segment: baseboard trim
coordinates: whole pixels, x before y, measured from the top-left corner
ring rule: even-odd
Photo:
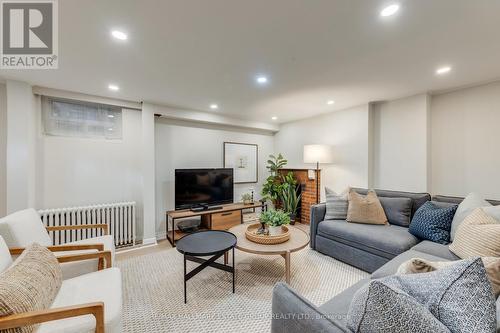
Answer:
[[[151,238],[143,239],[142,244],[143,246],[150,245],[156,245],[157,243],[157,241],[156,236],[155,238]]]

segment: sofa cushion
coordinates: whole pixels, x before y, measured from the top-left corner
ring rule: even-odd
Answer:
[[[500,257],[500,221],[485,213],[482,208],[478,208],[462,222],[457,231],[453,242],[450,246],[450,251],[462,258],[468,258],[478,256],[487,256]]]
[[[400,265],[414,258],[418,258],[425,259],[431,261],[447,261],[444,258],[429,254],[413,250],[413,248],[397,256],[393,259],[385,264],[374,272],[371,277],[374,279],[382,278],[388,276],[396,274],[397,271]]]
[[[418,193],[398,191],[384,190],[374,189],[378,197],[397,197],[408,198],[412,199],[412,215],[426,202],[431,200],[430,194],[426,193]],[[356,192],[361,194],[365,194],[369,191],[366,189],[358,188],[353,188]]]
[[[12,262],[12,258],[10,254],[9,249],[6,244],[3,238],[0,235],[0,273],[1,273],[11,266]]]
[[[450,239],[453,241],[458,228],[468,215],[470,215],[475,209],[483,207],[491,206],[491,204],[485,200],[482,196],[476,193],[470,193],[459,205],[454,216],[451,228],[451,235]]]
[[[369,283],[371,279],[367,278],[359,281],[350,287],[346,289],[319,307],[319,309],[330,317],[340,321],[345,324],[347,321],[347,314],[349,310],[349,307],[354,296],[357,291]]]
[[[24,209],[26,210],[19,211],[0,219],[0,236],[2,236],[9,247],[26,247],[33,243],[37,243],[43,246],[49,246],[53,244],[37,212],[33,209]]]
[[[369,191],[366,196],[361,195],[354,191],[350,191],[348,195],[349,205],[348,203],[347,221],[351,222],[373,224],[387,224],[387,218],[380,202],[375,192],[373,191]]]
[[[326,200],[326,211],[324,219],[326,220],[345,219],[347,218],[348,203],[347,192],[348,190],[340,194],[335,193],[335,192],[327,187],[325,188]]]
[[[377,255],[390,259],[409,249],[417,243],[418,239],[409,233],[407,228],[394,225],[375,225],[350,223],[343,220],[335,220],[331,221],[322,221],[318,227],[318,233],[322,236]]]
[[[441,244],[426,240],[425,240],[412,247],[412,250],[428,254],[448,260],[459,260],[459,257],[449,250],[449,245]]]
[[[493,332],[496,328],[495,300],[480,257],[458,262],[453,265],[428,273],[405,275],[396,275],[373,281],[367,287],[362,289],[354,296],[348,316],[348,327],[355,331],[386,332],[397,332],[397,327],[401,331],[414,331],[415,327],[407,324],[416,324],[421,323],[420,329],[424,331],[441,331],[440,327],[422,311],[422,307],[432,313],[433,317],[443,324],[452,332]]]
[[[384,197],[380,197],[379,199],[386,215],[389,223],[392,224],[407,227],[410,225],[411,217],[412,200],[408,198],[398,198]]]
[[[112,268],[84,275],[71,279],[63,281],[61,288],[51,307],[55,308],[75,305],[96,302],[104,302],[105,306],[105,329],[106,333],[117,333],[122,332],[122,284],[120,270],[117,268]],[[95,328],[95,319],[91,316],[81,316],[62,320],[53,321],[41,324],[36,333],[48,333],[59,332],[70,333],[93,332]]]
[[[47,309],[49,308],[56,296],[61,286],[62,280],[62,273],[58,262],[54,255],[46,248],[36,243],[34,243],[27,248],[23,252],[10,267],[0,274],[0,317]],[[33,332],[36,326],[25,326],[15,331],[18,332]]]
[[[432,202],[427,202],[419,208],[419,209],[415,214],[409,228],[409,232],[420,239],[425,239],[444,244],[448,244],[450,240],[450,229],[457,206],[452,206],[444,208],[437,205]]]

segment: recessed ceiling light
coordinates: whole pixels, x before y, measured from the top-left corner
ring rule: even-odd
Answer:
[[[268,78],[265,76],[258,76],[256,79],[257,83],[262,84],[266,84],[268,82]]]
[[[277,116],[274,116],[270,119],[275,120],[279,119],[278,118]]]
[[[329,105],[333,105],[335,102],[336,101],[330,100],[326,103]]]
[[[451,71],[451,67],[449,66],[444,66],[442,67],[441,67],[436,70],[436,74],[440,75],[445,74]]]
[[[127,40],[128,37],[127,34],[121,31],[115,30],[114,29],[111,33],[114,38],[121,40]]]
[[[108,85],[109,90],[116,91],[118,91],[120,89],[117,85],[111,84]]]
[[[212,104],[209,106],[211,107],[209,108],[214,110],[219,108],[217,104]]]
[[[114,118],[114,115],[110,114],[109,113],[108,118]]]
[[[391,16],[395,14],[399,10],[400,6],[397,4],[393,4],[386,7],[380,12],[380,16],[385,17]]]

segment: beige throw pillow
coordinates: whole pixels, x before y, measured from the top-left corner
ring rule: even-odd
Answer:
[[[463,259],[477,257],[500,257],[500,222],[491,216],[484,212],[483,208],[478,208],[468,215],[458,228],[453,241],[449,246],[450,251],[451,251],[459,257]]]
[[[456,263],[456,261],[451,261],[435,262],[424,259],[418,258],[414,258],[407,261],[400,265],[398,269],[396,274],[406,274],[423,273],[430,272],[452,265]],[[500,258],[492,257],[481,257],[482,260],[485,267],[486,272],[496,298],[500,295]]]
[[[9,268],[0,274],[0,317],[23,313],[31,311],[41,310],[49,308],[56,296],[62,283],[62,274],[60,266],[56,258],[50,251],[36,243],[34,243],[27,248],[16,260]],[[3,330],[1,332],[10,333],[30,333],[35,331],[36,325],[13,329]]]
[[[383,225],[387,224],[387,218],[384,211],[379,199],[374,191],[368,191],[366,196],[359,194],[354,190],[350,190],[348,197],[349,203],[347,217],[348,222],[364,223],[369,224],[378,224]]]

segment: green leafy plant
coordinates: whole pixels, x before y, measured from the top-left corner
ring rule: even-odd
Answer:
[[[301,196],[298,192],[299,188],[295,185],[294,185],[287,183],[285,188],[281,196],[281,199],[284,211],[290,214],[291,214],[295,215],[297,211]]]
[[[287,163],[287,161],[280,152],[279,156],[270,155],[267,164],[269,164],[265,167],[269,170],[270,174],[267,178],[263,186],[261,193],[264,199],[272,201],[274,205],[277,205],[279,201],[285,188],[286,184],[296,184],[294,177],[292,172],[291,172],[284,176],[279,175],[279,170],[283,168]]]
[[[262,213],[261,212],[260,219],[261,223],[263,223],[269,226],[274,227],[279,226],[286,225],[290,223],[290,215],[282,210],[269,210]]]
[[[253,201],[251,200],[253,199],[251,194],[249,193],[245,193],[241,196],[241,200],[245,203]]]

